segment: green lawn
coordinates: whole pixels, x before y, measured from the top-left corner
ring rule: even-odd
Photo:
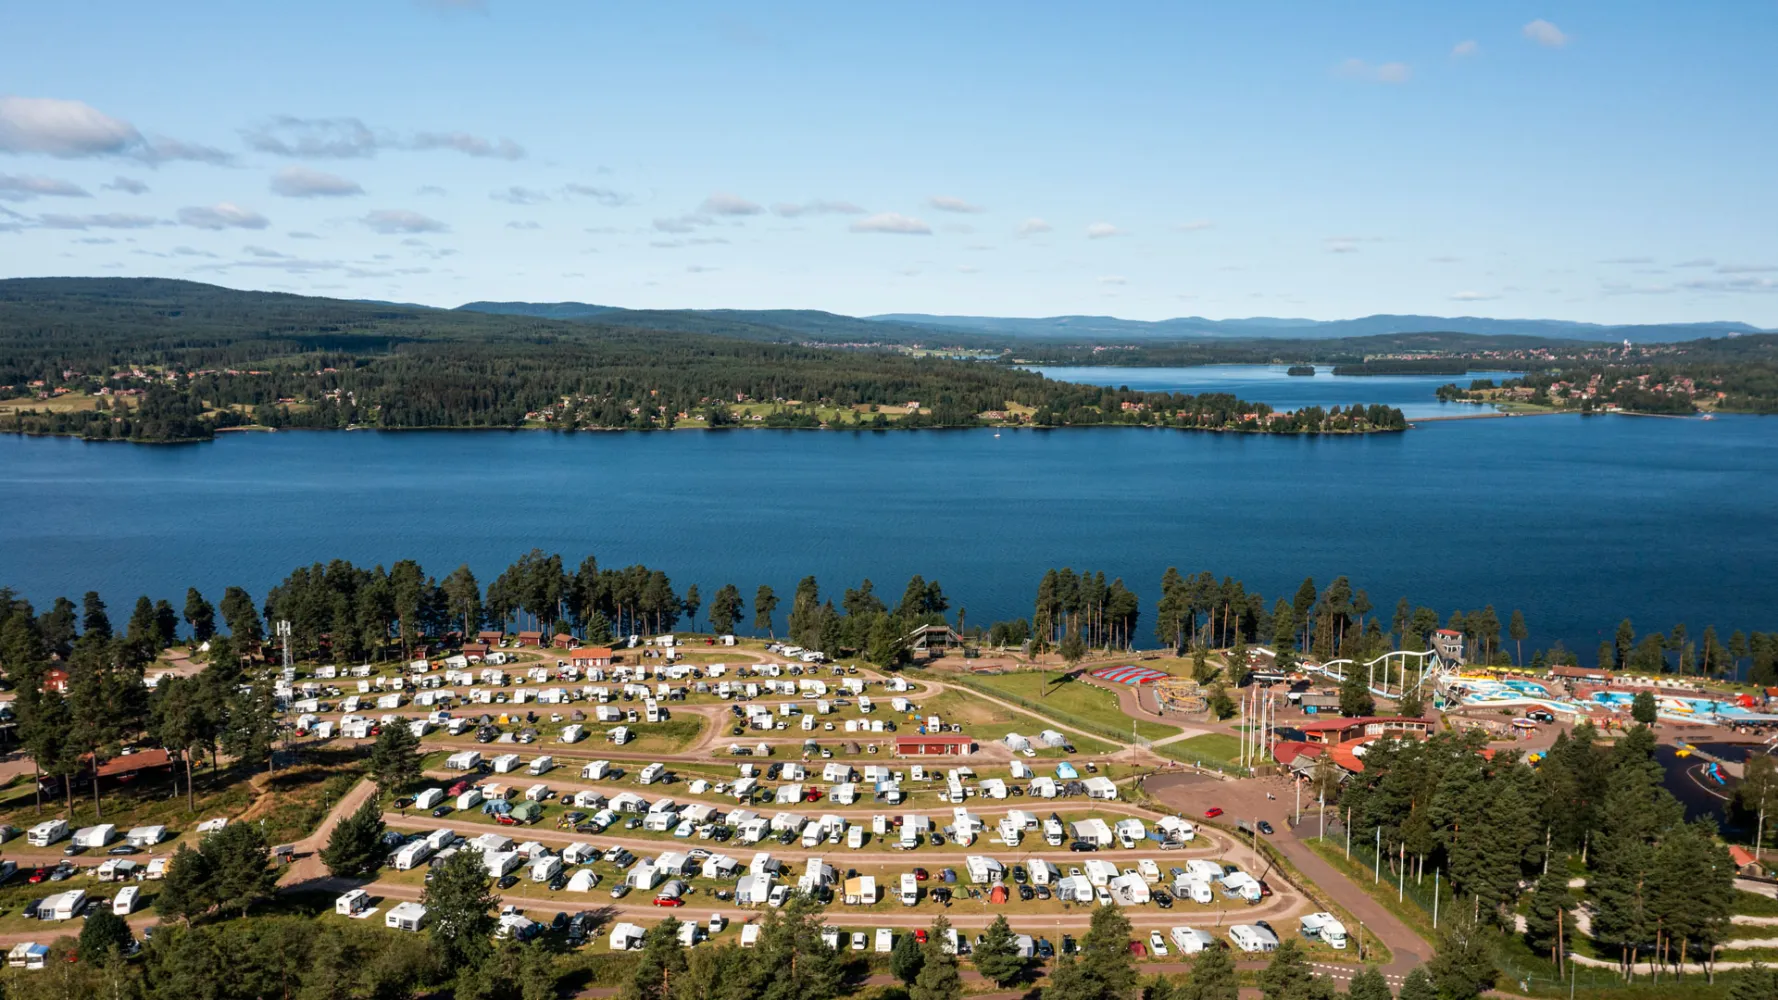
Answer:
[[[1134,720],[1121,711],[1116,695],[1109,691],[1076,681],[1068,681],[1058,684],[1049,683],[1056,675],[1037,672],[1018,672],[1001,675],[982,675],[971,678],[975,682],[996,691],[1024,698],[1040,706],[1051,705],[1059,712],[1076,716],[1120,732],[1129,732],[1133,720],[1138,735],[1150,739],[1158,739],[1178,734],[1178,728],[1146,720]]]
[[[1184,763],[1220,764],[1229,767],[1237,767],[1242,745],[1238,737],[1221,733],[1207,733],[1155,748],[1156,752]]]

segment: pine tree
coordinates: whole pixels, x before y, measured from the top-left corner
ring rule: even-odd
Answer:
[[[461,850],[433,871],[432,880],[425,885],[421,901],[428,911],[428,925],[431,936],[448,966],[459,967],[474,965],[490,951],[489,937],[496,923],[491,911],[499,902],[499,898],[490,893],[482,853],[476,850]]]
[[[1736,975],[1728,992],[1728,1000],[1778,1000],[1778,969],[1765,966],[1761,962],[1755,961],[1750,968]]]
[[[120,954],[128,949],[133,939],[129,925],[122,917],[115,915],[108,906],[103,906],[87,917],[78,937],[77,954],[81,962],[98,963],[115,949]]]
[[[258,823],[235,822],[207,835],[198,847],[212,868],[210,883],[216,906],[223,911],[238,910],[244,916],[253,903],[270,895],[275,887],[276,875],[270,864],[270,848]]]
[[[200,645],[211,638],[215,633],[215,609],[194,586],[189,588],[186,596],[183,617],[191,630],[193,645]]]
[[[1406,975],[1398,995],[1398,1000],[1443,1000],[1424,966],[1417,966]]]
[[[1349,1000],[1395,1000],[1394,995],[1380,970],[1373,966],[1368,966],[1351,980],[1346,993]]]
[[[336,824],[325,847],[318,855],[333,876],[354,878],[370,876],[380,865],[384,854],[382,839],[385,829],[380,801],[372,794],[359,808]]]
[[[904,983],[911,985],[923,967],[924,957],[923,947],[913,934],[905,933],[898,937],[891,953],[890,962],[890,972]]]
[[[681,922],[670,915],[646,935],[644,947],[636,967],[619,994],[625,1000],[668,1000],[676,978],[687,970],[687,958],[679,936]]]
[[[155,910],[165,918],[179,919],[187,923],[211,910],[215,896],[212,886],[213,874],[209,859],[197,850],[182,844],[174,854],[165,871],[155,902]]]
[[[1347,664],[1345,675],[1339,687],[1340,710],[1342,715],[1348,717],[1360,717],[1374,715],[1376,710],[1374,698],[1368,688],[1366,678],[1360,671],[1356,664]]]
[[[1297,940],[1293,937],[1284,940],[1273,953],[1269,965],[1258,974],[1258,985],[1264,1000],[1306,1000],[1310,984],[1315,977]]]
[[[1079,963],[1081,975],[1094,991],[1088,996],[1127,997],[1137,988],[1139,976],[1127,943],[1131,938],[1130,922],[1120,907],[1115,905],[1096,907],[1087,932],[1082,936]]]
[[[731,582],[719,589],[712,599],[709,614],[713,631],[718,634],[732,634],[743,609],[740,591]]]
[[[753,628],[755,632],[764,630],[775,637],[773,629],[773,614],[779,602],[771,587],[762,584],[757,590],[754,602],[754,611]]]
[[[1432,960],[1426,966],[1440,1000],[1473,1000],[1494,987],[1499,976],[1484,933],[1473,920],[1460,913],[1440,933]]]
[[[1018,943],[1004,915],[998,915],[986,930],[982,941],[975,946],[970,959],[979,973],[1004,988],[1019,977],[1024,971],[1026,962],[1019,953]]]
[[[908,991],[909,1000],[960,1000],[964,991],[956,957],[945,951],[944,944],[949,926],[948,921],[941,916],[929,931],[927,943],[922,946],[922,967]]]
[[[1237,1000],[1239,988],[1238,974],[1232,958],[1226,950],[1217,946],[1212,946],[1198,953],[1185,984],[1175,992],[1174,1000]]]
[[[419,738],[414,735],[406,720],[398,718],[382,728],[372,748],[367,771],[377,785],[379,794],[396,793],[418,782],[423,776],[422,758]]]
[[[1632,701],[1631,712],[1632,718],[1637,722],[1643,725],[1653,725],[1657,720],[1658,706],[1652,692],[1645,689],[1637,693]]]

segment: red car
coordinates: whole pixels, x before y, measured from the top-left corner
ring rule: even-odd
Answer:
[[[683,900],[678,898],[662,897],[658,897],[653,901],[653,905],[660,907],[679,907],[685,905]]]
[[[1214,818],[1222,815],[1224,811],[1221,807],[1213,806],[1205,811],[1204,816],[1206,818]]]
[[[914,936],[917,943],[922,944],[927,943],[928,939],[927,931],[923,928],[916,928],[914,931]]]
[[[930,874],[926,869],[916,867],[912,873],[917,881],[925,881],[930,878]]]
[[[806,789],[804,797],[806,802],[815,802],[820,800],[823,794],[821,789],[813,787]]]
[[[37,868],[29,877],[28,884],[39,884],[47,878],[50,872],[48,868]]]

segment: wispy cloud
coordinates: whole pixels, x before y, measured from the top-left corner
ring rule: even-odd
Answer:
[[[932,231],[929,225],[920,219],[890,212],[869,216],[850,225],[850,231],[857,233],[875,233],[917,235],[930,235]]]
[[[230,162],[230,155],[220,150],[163,136],[145,135],[129,122],[104,113],[79,100],[0,95],[0,153],[39,154],[65,159],[115,156],[132,158],[153,166],[171,160],[187,160],[220,164]]]
[[[1021,238],[1052,232],[1053,226],[1042,218],[1033,217],[1025,220],[1018,229],[1017,236]]]
[[[826,215],[830,214],[853,215],[865,214],[865,209],[851,202],[817,199],[801,203],[776,203],[771,207],[774,214],[787,218],[795,218],[807,215]]]
[[[1524,37],[1544,47],[1557,48],[1566,46],[1570,40],[1569,36],[1551,22],[1541,19],[1536,19],[1524,25],[1522,32]]]
[[[714,193],[705,199],[698,209],[700,213],[713,216],[750,216],[759,214],[764,210],[760,205],[735,195],[726,193]]]
[[[359,221],[375,232],[386,235],[449,231],[448,225],[440,221],[410,210],[389,209],[371,211]]]
[[[347,178],[301,166],[290,166],[280,170],[271,178],[270,189],[276,195],[295,198],[340,197],[364,194],[362,186]]]
[[[101,186],[105,190],[112,190],[130,194],[143,194],[149,191],[148,185],[135,179],[119,175],[110,182]]]
[[[1644,265],[1654,263],[1653,258],[1645,256],[1624,256],[1612,258],[1602,259],[1598,263],[1606,265]]]
[[[1120,286],[1127,284],[1128,280],[1125,276],[1117,275],[1108,275],[1097,278],[1098,282],[1103,285]]]
[[[90,193],[80,186],[65,180],[41,176],[0,174],[0,200],[15,201],[24,201],[42,197],[90,197]]]
[[[979,213],[985,211],[984,207],[968,202],[963,199],[949,196],[932,196],[927,199],[927,205],[936,210],[957,213]]]
[[[1184,233],[1201,231],[1214,228],[1214,223],[1207,220],[1197,220],[1176,225],[1172,227],[1174,231]]]
[[[309,158],[370,158],[385,150],[425,151],[442,150],[459,152],[472,157],[517,160],[526,156],[524,148],[507,138],[490,139],[459,131],[425,131],[405,132],[373,127],[354,117],[310,118],[279,116],[243,133],[243,139],[252,150],[273,155]]]
[[[619,207],[633,203],[633,199],[628,194],[607,188],[576,183],[568,183],[562,189],[563,196],[571,198],[578,197],[590,199],[606,207]]]
[[[1127,234],[1117,226],[1108,222],[1101,221],[1090,224],[1086,227],[1085,234],[1089,239],[1100,239],[1116,237]]]
[[[105,213],[85,215],[74,215],[47,213],[37,217],[36,223],[44,228],[73,230],[100,229],[139,229],[153,227],[161,224],[162,220],[152,216],[126,213]]]
[[[542,227],[540,223],[528,220],[522,221],[515,220],[506,223],[505,228],[517,230],[540,230]]]
[[[1723,274],[1749,274],[1778,272],[1778,265],[1760,264],[1727,264],[1716,267],[1716,273]]]
[[[1451,51],[1451,56],[1455,58],[1466,58],[1476,55],[1480,49],[1479,43],[1473,40],[1465,40],[1456,44]]]
[[[1687,268],[1714,267],[1718,262],[1712,258],[1694,258],[1679,262],[1673,265],[1674,267]]]
[[[1412,70],[1408,64],[1400,62],[1390,62],[1373,65],[1360,58],[1349,58],[1336,65],[1334,71],[1336,75],[1343,78],[1381,84],[1402,84],[1411,80]]]
[[[200,229],[219,230],[230,228],[265,229],[270,223],[263,215],[229,202],[221,202],[211,206],[198,206],[182,208],[176,214],[180,224]]]
[[[1497,293],[1466,290],[1457,292],[1449,296],[1452,301],[1465,302],[1488,301],[1499,299],[1501,296]]]
[[[501,190],[491,192],[490,197],[494,200],[517,205],[529,205],[547,202],[551,199],[546,193],[535,189],[515,185]]]

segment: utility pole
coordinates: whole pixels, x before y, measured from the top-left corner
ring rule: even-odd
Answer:
[[[291,670],[293,666],[293,661],[290,642],[292,632],[291,623],[287,620],[279,620],[276,624],[276,634],[280,637],[282,644],[282,666],[285,671]]]
[[[1433,904],[1433,927],[1435,931],[1438,925],[1440,882],[1440,870],[1435,867],[1435,890]]]
[[[1376,843],[1374,857],[1374,861],[1373,884],[1380,884],[1380,824],[1376,829]]]

